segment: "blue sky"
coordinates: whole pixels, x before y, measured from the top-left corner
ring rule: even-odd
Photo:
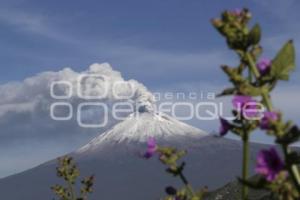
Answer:
[[[109,62],[126,77],[141,80],[150,88],[154,88],[174,82],[199,81],[204,81],[203,68],[209,68],[196,63],[202,64],[196,56],[201,55],[221,53],[227,54],[225,45],[223,40],[211,26],[209,20],[226,8],[249,7],[254,13],[255,17],[254,21],[259,20],[264,26],[264,36],[268,38],[286,36],[295,34],[294,29],[299,29],[291,22],[296,20],[298,16],[297,11],[299,2],[293,1],[262,1],[230,1],[222,2],[216,1],[196,0],[184,1],[180,0],[148,1],[131,0],[127,1],[46,1],[18,1],[1,1],[0,25],[1,29],[1,65],[6,75],[1,77],[1,82],[23,79],[38,72],[49,70],[57,70],[67,66],[78,69],[83,69],[88,65],[94,62]],[[160,67],[167,64],[173,64],[170,60],[174,57],[184,58],[189,55],[195,55],[191,58],[186,58],[186,67],[176,66],[167,66],[175,71],[167,78],[158,77],[156,73],[151,74],[142,72],[159,63]],[[221,75],[221,73],[215,73],[216,66],[209,66],[210,73]],[[154,62],[151,57],[151,53],[160,55]],[[192,63],[194,69],[188,69]],[[220,81],[223,76],[218,76]]]
[[[296,48],[300,49],[300,36],[299,17],[300,2],[295,0],[256,0],[242,1],[230,0],[226,1],[198,0],[153,0],[149,1],[141,0],[117,0],[61,1],[55,0],[49,1],[27,0],[1,0],[0,5],[0,65],[1,73],[0,84],[22,80],[45,71],[58,71],[66,67],[70,67],[76,71],[83,71],[91,64],[97,62],[109,62],[116,70],[120,71],[125,79],[135,79],[144,84],[152,91],[174,91],[178,90],[191,91],[219,91],[227,84],[225,75],[219,69],[219,65],[235,63],[235,55],[227,49],[224,41],[210,24],[210,19],[217,16],[225,9],[232,9],[242,7],[249,7],[254,16],[253,21],[258,21],[263,27],[263,42],[266,51],[265,56],[273,56],[286,40],[293,38],[295,42]],[[49,158],[54,157],[77,146],[75,145],[68,147],[58,145],[55,151],[51,147],[56,143],[54,139],[46,145],[41,153],[37,154],[30,144],[38,146],[44,142],[37,140],[32,141],[28,137],[24,143],[9,139],[9,136],[0,136],[7,141],[6,146],[0,149],[8,155],[0,157],[0,162],[7,161],[6,168],[0,169],[0,177],[22,170]],[[285,105],[283,110],[287,112],[287,116],[300,122],[298,118],[299,111],[291,106],[300,100],[300,96],[294,91],[299,91],[299,70],[297,69],[289,84],[284,83],[275,95],[279,106]],[[215,128],[215,124],[202,124],[194,121],[189,123],[212,132]],[[28,162],[21,162],[19,157],[24,148],[27,153],[32,155]],[[12,164],[17,164],[19,168],[11,169]],[[265,137],[260,136],[254,136],[257,140]]]

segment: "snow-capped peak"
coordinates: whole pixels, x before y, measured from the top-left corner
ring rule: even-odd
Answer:
[[[151,106],[147,105],[140,107],[138,112],[133,113],[130,115],[123,121],[119,123],[109,130],[100,135],[84,146],[79,149],[78,152],[83,152],[97,149],[107,145],[125,143],[143,143],[147,141],[149,137],[153,137],[159,140],[165,140],[163,141],[173,140],[177,138],[198,138],[207,135],[204,131],[179,121],[163,113],[157,113],[151,110]]]

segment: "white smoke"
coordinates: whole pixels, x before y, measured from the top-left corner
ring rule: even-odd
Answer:
[[[11,82],[0,85],[0,162],[5,163],[0,169],[0,177],[6,175],[15,173],[66,153],[74,150],[86,143],[92,138],[110,128],[119,121],[111,116],[111,108],[117,102],[128,102],[134,107],[140,104],[146,104],[153,105],[154,98],[144,85],[134,80],[124,80],[120,72],[113,70],[109,64],[106,63],[102,64],[93,64],[85,71],[77,72],[68,67],[57,72],[49,71],[41,73],[18,82]],[[90,103],[102,103],[108,106],[109,117],[107,125],[99,128],[86,128],[80,127],[78,123],[76,110],[80,104],[85,102]],[[50,116],[51,105],[56,102],[70,104],[74,110],[73,115],[70,120],[59,121],[53,120]],[[101,121],[104,115],[103,110],[90,107],[85,107],[82,112],[82,119],[86,122],[91,123]],[[89,99],[81,98],[78,94],[78,88],[84,96],[89,95],[93,96],[102,94],[105,87],[107,91],[106,96],[100,99]],[[57,107],[55,110],[55,115],[64,116],[69,112],[64,108]],[[60,99],[56,99],[51,96],[51,87],[53,87],[53,91]],[[26,159],[23,159],[21,165],[16,165],[26,153]],[[78,79],[83,76],[85,77],[79,84]],[[105,82],[100,78],[105,76]],[[68,97],[63,100],[62,96]],[[70,85],[72,91],[70,94]],[[128,114],[124,113],[124,117]]]
[[[147,89],[144,85],[134,80],[124,80],[120,72],[113,70],[109,64],[105,63],[102,64],[93,64],[85,71],[79,72],[73,71],[70,67],[57,72],[44,72],[32,77],[28,78],[21,82],[13,82],[0,85],[0,125],[1,131],[0,136],[6,139],[5,143],[8,144],[9,140],[52,139],[56,137],[63,137],[67,135],[69,137],[80,138],[79,134],[88,132],[97,133],[104,131],[109,128],[118,121],[109,117],[107,126],[93,130],[88,129],[84,130],[77,124],[76,109],[80,103],[85,102],[103,103],[108,106],[109,113],[115,102],[128,102],[132,104],[135,109],[139,104],[152,106],[154,102],[154,96]],[[74,111],[73,116],[70,120],[60,121],[53,120],[50,116],[50,111],[51,105],[55,102],[60,102],[69,103],[72,107]],[[102,115],[101,110],[94,109],[87,106],[82,113],[84,120],[99,120]],[[65,115],[65,110],[56,108],[56,115]],[[59,97],[67,97],[60,99],[56,99],[50,94],[51,88],[53,93]],[[100,95],[102,98],[92,98]],[[93,97],[88,99],[84,97]],[[93,133],[90,137],[94,137]]]

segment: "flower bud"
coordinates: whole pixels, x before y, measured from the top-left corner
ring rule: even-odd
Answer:
[[[213,19],[212,18],[211,23],[212,23],[214,27],[219,28],[224,25],[223,24],[223,23],[221,19],[217,18]]]
[[[172,187],[173,186],[169,186],[165,188],[166,193],[169,195],[176,195],[177,191],[176,188]]]

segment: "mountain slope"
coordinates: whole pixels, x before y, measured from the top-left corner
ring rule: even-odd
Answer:
[[[214,199],[223,200],[239,200],[241,199],[242,191],[242,184],[236,180],[235,180],[216,190],[209,193],[205,200],[216,200]],[[248,199],[251,200],[271,200],[273,199],[270,192],[266,190],[262,189],[259,190],[255,189],[249,188],[249,195]],[[251,177],[250,179],[254,180],[258,178],[257,176],[253,176],[255,177]]]
[[[240,174],[241,168],[240,169],[242,147],[240,142],[233,140],[211,136],[196,128],[190,126],[170,117],[168,115],[156,113],[147,107],[141,107],[137,113],[131,115],[122,122],[116,125],[110,130],[102,134],[83,147],[71,154],[75,159],[81,170],[82,175],[96,174],[95,193],[91,196],[91,200],[115,200],[119,199],[130,200],[149,200],[158,199],[164,195],[164,187],[170,185],[179,185],[178,180],[165,173],[164,166],[155,159],[145,160],[138,156],[146,149],[146,141],[149,136],[156,138],[159,144],[165,145],[169,145],[188,150],[188,155],[184,159],[187,163],[185,173],[192,184],[196,187],[208,186],[211,190],[217,188],[234,179]],[[53,160],[25,172],[1,179],[0,180],[0,193],[2,198],[8,200],[20,200],[51,199],[53,196],[49,188],[60,181],[55,175],[56,160]],[[251,168],[252,170],[257,151],[264,145],[251,144]],[[14,192],[17,187],[19,192]]]

